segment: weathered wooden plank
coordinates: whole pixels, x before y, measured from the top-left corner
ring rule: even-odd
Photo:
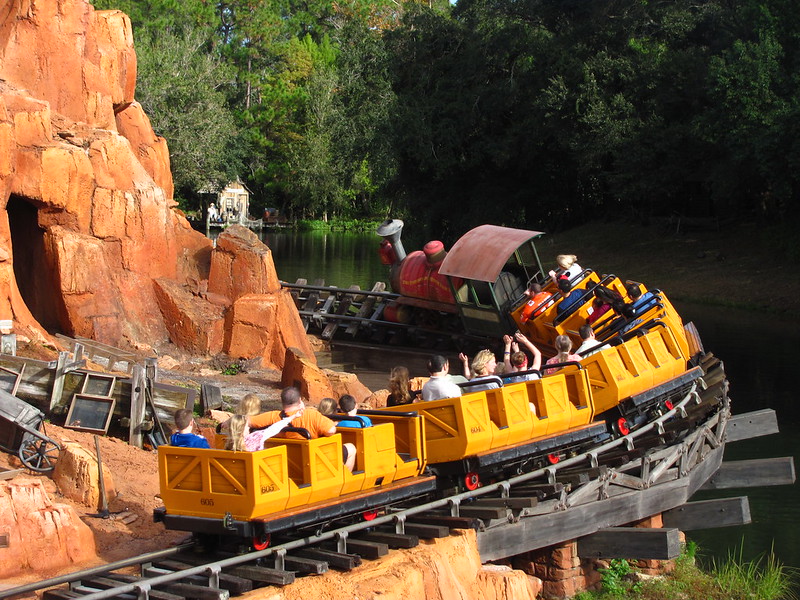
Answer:
[[[703,501],[690,502],[662,513],[663,524],[668,527],[676,527],[684,531],[730,526],[736,526],[750,523],[751,519],[748,499],[745,495],[741,497],[715,499]]]
[[[521,497],[491,498],[483,497],[474,500],[473,504],[477,506],[490,506],[505,507],[513,509],[532,508],[538,505],[538,497]]]
[[[339,300],[335,312],[336,315],[345,315],[355,298],[355,294],[344,294]],[[340,325],[340,321],[336,320],[332,320],[327,322],[321,334],[321,338],[324,340],[331,340]],[[360,290],[359,285],[353,285],[348,289],[355,290]]]
[[[681,548],[680,531],[676,528],[648,528],[626,527],[614,527],[603,529],[578,539],[578,555],[582,558],[613,558],[671,560],[680,555]]]
[[[322,574],[328,571],[328,563],[324,561],[288,555],[284,557],[284,568],[294,571],[306,574]]]
[[[463,517],[472,517],[482,519],[499,519],[506,518],[508,514],[508,509],[504,506],[476,506],[471,504],[459,506],[459,514]]]
[[[355,316],[359,319],[365,318],[369,315],[378,299],[378,296],[368,296],[363,301],[358,311]],[[346,332],[348,335],[355,336],[358,332],[362,324],[360,321],[356,320],[351,322],[347,327]],[[376,282],[373,286],[371,291],[376,292],[381,292],[385,291],[386,285],[384,282]]]
[[[142,365],[136,365],[133,370],[132,381],[130,388],[131,392],[130,401],[129,444],[141,448],[143,431],[142,427],[145,418],[146,406],[143,387],[144,383],[144,371]]]
[[[223,400],[221,390],[218,386],[206,383],[202,383],[201,386],[200,399],[201,397],[201,406],[204,415],[209,409],[220,409],[223,404]]]
[[[233,595],[240,595],[253,589],[252,580],[234,575],[228,572],[223,572],[219,574],[219,587],[230,592]],[[172,559],[161,559],[154,561],[153,565],[172,571],[179,571],[191,568],[193,565],[188,563]],[[195,575],[186,578],[187,582],[202,586],[208,584],[208,576]]]
[[[443,525],[424,524],[416,523],[406,523],[404,529],[407,534],[415,535],[422,539],[435,539],[447,537],[450,535],[450,528]]]
[[[482,527],[479,519],[470,517],[455,517],[443,515],[428,516],[424,515],[415,515],[409,518],[409,522],[436,525],[443,525],[455,529],[471,529],[478,530]]]
[[[346,544],[348,553],[356,554],[362,558],[369,560],[375,560],[388,554],[389,548],[387,544],[383,543],[357,539],[348,538]]]
[[[320,548],[308,548],[294,551],[292,553],[307,558],[324,561],[328,563],[330,567],[342,570],[351,570],[361,564],[361,557],[353,554],[346,554]]]
[[[188,598],[193,598],[197,600],[229,600],[231,592],[218,588],[207,587],[184,583],[170,583],[165,585],[164,589],[170,593],[184,596]]]
[[[225,568],[227,572],[233,575],[262,583],[281,586],[293,584],[295,580],[295,574],[290,571],[286,571],[272,568],[250,565],[241,565],[233,567]]]
[[[391,548],[398,548],[407,549],[415,547],[419,545],[419,536],[408,534],[401,534],[385,532],[371,532],[369,533],[359,533],[357,538],[373,542],[378,542],[386,544]]]
[[[737,415],[731,416],[727,423],[726,429],[727,441],[731,442],[778,433],[779,429],[776,413],[773,409],[765,409]]]
[[[160,590],[150,590],[149,595],[152,600],[183,600],[184,596],[182,595],[174,594]],[[109,579],[118,581],[130,584],[139,582],[142,578],[138,576],[127,574],[115,573],[108,573],[104,576]]]
[[[795,469],[793,457],[775,457],[777,458],[757,459],[738,461],[723,462],[719,469],[706,483],[701,489],[722,489],[785,485],[792,485],[795,481]]]

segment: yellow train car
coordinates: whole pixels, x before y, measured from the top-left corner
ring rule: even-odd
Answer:
[[[208,449],[188,448],[163,445],[158,448],[160,490],[164,508],[157,511],[155,517],[171,528],[239,538],[252,538],[256,545],[272,533],[313,525],[321,519],[329,521],[354,515],[432,492],[437,484],[432,476],[421,476],[426,464],[425,448],[422,436],[422,417],[412,413],[389,413],[377,420],[373,427],[362,429],[341,428],[340,432],[328,437],[309,439],[270,438],[262,451],[237,452],[216,448]],[[358,451],[353,473],[343,466],[342,444],[352,442]]]

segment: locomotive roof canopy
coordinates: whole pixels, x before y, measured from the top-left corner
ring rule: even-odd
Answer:
[[[528,241],[544,234],[541,232],[510,228],[492,225],[481,225],[464,234],[450,249],[439,270],[441,274],[449,276],[494,283],[508,260],[517,249]]]

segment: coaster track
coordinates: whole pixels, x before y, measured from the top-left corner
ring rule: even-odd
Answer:
[[[226,599],[266,584],[290,585],[298,574],[323,573],[331,567],[346,570],[354,568],[364,559],[377,559],[391,548],[413,548],[420,538],[448,536],[450,529],[476,528],[482,560],[494,560],[590,534],[604,527],[622,525],[681,505],[718,470],[721,461],[730,409],[723,367],[717,359],[709,356],[703,365],[705,376],[694,384],[673,409],[626,436],[613,439],[550,465],[469,491],[410,504],[371,520],[284,541],[265,550],[232,556],[202,555],[193,543],[33,584],[0,591],[0,599],[68,582],[69,588],[48,589],[43,595],[44,600],[122,598],[177,600],[181,598]],[[140,575],[119,574],[115,571],[138,564]]]

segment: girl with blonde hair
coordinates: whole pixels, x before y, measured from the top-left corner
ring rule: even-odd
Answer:
[[[581,355],[573,354],[571,352],[573,344],[571,339],[566,335],[560,335],[556,337],[554,344],[558,354],[547,360],[545,364],[548,365],[569,362],[579,362],[581,359]],[[545,375],[557,372],[561,367],[556,368],[545,369],[544,373]]]
[[[329,416],[335,414],[337,411],[337,407],[338,405],[336,400],[332,398],[326,397],[321,400],[318,406],[318,411],[325,416]]]
[[[551,270],[549,274],[554,283],[557,283],[559,279],[567,279],[574,285],[576,282],[576,278],[583,272],[583,268],[577,263],[578,256],[571,254],[569,255],[558,255],[556,258],[556,262],[558,266],[558,270]]]
[[[251,432],[249,428],[249,421],[247,416],[239,414],[233,415],[228,422],[229,426],[229,434],[226,443],[226,449],[239,452],[246,451],[254,452],[263,449],[266,440],[275,436],[288,426],[296,419],[302,415],[303,409],[288,416],[265,428]]]

